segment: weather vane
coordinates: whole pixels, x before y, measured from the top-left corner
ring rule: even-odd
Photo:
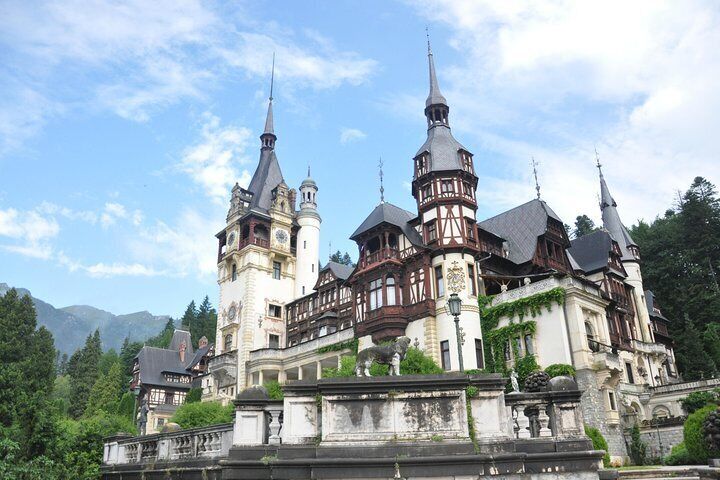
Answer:
[[[535,183],[536,194],[538,199],[540,199],[541,195],[540,194],[540,186],[538,180],[537,171],[536,166],[537,168],[538,162],[534,159],[534,155],[533,157],[531,157],[532,160],[531,164],[533,168],[533,172]]]
[[[602,175],[601,166],[602,168],[601,162],[600,164],[599,155],[596,146],[594,148],[595,152],[596,166],[598,169],[601,175]]]
[[[273,98],[274,75],[275,52],[274,51],[273,54],[271,72],[271,83],[269,100],[272,102]]]
[[[384,203],[384,195],[383,176],[383,169],[382,169],[384,164],[382,158],[383,157],[380,157],[378,166],[379,166],[380,189],[381,204],[382,203]]]

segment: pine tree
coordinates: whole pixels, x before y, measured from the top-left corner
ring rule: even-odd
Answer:
[[[80,417],[85,411],[92,388],[98,378],[99,372],[99,362],[102,354],[101,341],[98,329],[92,335],[88,335],[86,342],[79,356],[77,367],[71,377],[71,382],[75,396],[73,403],[70,406],[69,413],[75,418]]]
[[[208,339],[209,343],[215,343],[215,333],[217,321],[217,313],[210,302],[208,296],[205,296],[199,308],[198,307],[197,322],[195,328],[191,327],[190,331],[194,345],[197,347],[198,340],[204,336]]]
[[[192,324],[197,322],[198,315],[198,311],[195,303],[193,299],[187,307],[181,321],[181,325],[183,329],[190,330]]]
[[[139,342],[131,342],[128,337],[126,337],[121,348],[120,356],[120,360],[123,366],[124,375],[128,378],[132,376],[132,371],[134,359],[142,348],[143,344]]]
[[[168,348],[170,344],[175,328],[174,320],[170,317],[166,323],[166,324],[161,332],[157,335],[147,340],[146,344],[150,346],[161,348]]]
[[[352,259],[348,252],[342,253],[338,250],[330,256],[329,260],[334,262],[344,264],[342,265],[354,266]]]
[[[584,214],[576,217],[575,223],[575,227],[573,233],[574,238],[578,238],[591,233],[597,230],[593,220],[588,217],[588,216]]]
[[[84,415],[89,417],[101,412],[109,414],[113,414],[117,413],[120,401],[123,394],[127,389],[121,363],[117,360],[110,368],[107,374],[100,374],[94,384],[89,395]]]
[[[704,348],[703,339],[695,323],[686,315],[683,322],[683,334],[675,337],[676,347],[675,352],[678,365],[683,374],[685,380],[697,380],[707,376],[713,375],[717,369],[713,359],[708,355],[704,353]]]

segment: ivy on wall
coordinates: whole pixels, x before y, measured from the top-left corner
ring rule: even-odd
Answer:
[[[536,321],[523,321],[528,314],[534,318],[542,312],[542,308],[546,308],[549,313],[554,305],[563,305],[565,300],[565,290],[559,287],[542,292],[510,302],[506,302],[493,306],[489,306],[492,302],[494,296],[482,296],[478,299],[485,350],[486,369],[494,372],[507,373],[505,364],[504,353],[505,345],[509,342],[512,349],[513,358],[518,359],[517,344],[511,340],[517,337],[522,338],[526,335],[536,333]],[[511,318],[518,316],[520,321],[497,329],[500,319],[504,317]]]
[[[318,354],[341,351],[349,349],[356,355],[358,352],[359,339],[355,338],[354,339],[341,342],[318,348],[317,351]]]

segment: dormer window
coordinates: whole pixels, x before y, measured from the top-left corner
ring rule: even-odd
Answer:
[[[441,189],[441,193],[452,193],[454,192],[454,188],[453,181],[449,179],[442,179],[440,185]]]
[[[462,154],[463,160],[463,165],[464,169],[468,172],[473,173],[473,168],[472,159],[470,155],[466,153]]]
[[[426,233],[427,241],[430,242],[437,240],[437,230],[436,221],[434,220],[426,224]]]

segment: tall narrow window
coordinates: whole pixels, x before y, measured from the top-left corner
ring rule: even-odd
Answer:
[[[386,280],[386,291],[387,305],[396,305],[396,289],[395,280],[393,276],[388,276]]]
[[[314,264],[315,263],[311,264],[311,272],[315,273],[314,272]]]
[[[625,362],[625,367],[627,378],[628,383],[633,384],[635,383],[634,380],[632,365],[630,362]]]
[[[231,281],[236,281],[237,279],[237,268],[236,264],[233,264],[232,266]]]
[[[614,392],[612,392],[608,391],[608,396],[610,409],[614,411],[615,410],[617,410],[615,399],[615,395]]]
[[[441,297],[445,295],[444,284],[443,271],[442,266],[439,265],[434,268],[436,288],[436,296]]]
[[[534,355],[534,351],[533,338],[531,334],[526,334],[524,337],[525,354],[528,355]]]
[[[510,342],[511,341],[507,340],[504,345],[504,357],[505,361],[510,361],[512,357],[511,356],[511,351]]]
[[[437,229],[436,222],[437,221],[433,220],[426,225],[427,236],[428,242],[431,242],[437,240]]]
[[[467,235],[468,239],[472,242],[475,242],[475,223],[474,221],[470,219],[466,219],[467,231]]]
[[[306,249],[307,247],[307,243],[304,239],[303,244],[303,249]]]
[[[450,354],[449,341],[440,341],[441,356],[442,368],[447,371],[451,370],[450,358]]]
[[[279,280],[281,277],[281,263],[276,261],[273,261],[273,279]]]
[[[468,277],[470,293],[473,297],[477,295],[477,289],[475,275],[474,265],[470,264],[467,265],[468,271]]]
[[[451,180],[441,180],[441,192],[444,193],[452,193],[454,190],[453,181]]]
[[[273,334],[269,334],[268,343],[268,347],[274,349],[278,349],[279,347],[280,339],[279,335]]]
[[[382,298],[382,279],[376,279],[370,283],[370,310],[373,310],[382,307],[383,303]]]
[[[226,352],[230,351],[232,348],[232,341],[233,337],[232,334],[229,334],[225,336],[224,343],[224,350],[222,351]]]
[[[484,368],[484,359],[482,341],[481,339],[475,339],[475,348],[476,360],[477,368],[480,369]]]

